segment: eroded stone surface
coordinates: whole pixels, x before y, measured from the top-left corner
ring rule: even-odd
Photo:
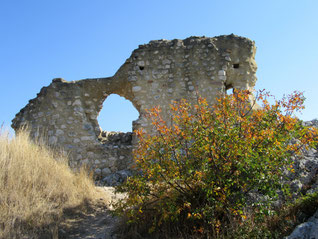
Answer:
[[[130,143],[121,138],[112,141],[100,128],[97,119],[103,103],[110,94],[117,94],[131,101],[140,114],[139,119],[133,122],[133,129],[144,128],[150,131],[150,125],[145,116],[145,110],[160,105],[165,119],[169,118],[168,108],[171,101],[185,98],[193,102],[196,98],[197,92],[208,100],[208,102],[213,103],[217,94],[231,88],[248,89],[253,90],[256,80],[255,74],[257,67],[254,59],[256,48],[252,40],[232,35],[211,38],[205,37],[191,37],[184,40],[162,40],[152,41],[147,44],[139,46],[119,69],[113,77],[90,79],[68,82],[60,78],[54,79],[48,87],[43,87],[35,99],[30,100],[28,104],[18,113],[12,123],[12,127],[17,130],[25,125],[29,126],[32,138],[43,134],[47,137],[49,144],[59,146],[65,149],[70,155],[70,165],[75,168],[85,164],[91,167],[97,176],[105,177],[122,170],[126,170],[131,164],[133,142]]]
[[[317,239],[318,237],[318,211],[316,211],[316,212],[308,221],[301,224],[296,227],[292,234],[287,237],[284,238],[287,239]]]

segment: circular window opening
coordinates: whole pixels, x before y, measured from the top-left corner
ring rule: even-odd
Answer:
[[[102,129],[98,139],[104,144],[110,144],[114,145],[123,144],[131,144],[132,138],[132,122],[138,119],[139,113],[130,101],[116,94],[110,94],[105,100],[102,108],[97,119],[100,127]]]

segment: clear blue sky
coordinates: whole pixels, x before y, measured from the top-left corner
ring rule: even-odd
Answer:
[[[318,0],[268,0],[264,1],[246,0],[162,0],[158,1],[146,0],[33,0],[0,0],[0,90],[0,124],[10,125],[16,113],[27,104],[29,99],[34,98],[43,86],[48,86],[53,78],[61,77],[69,81],[87,78],[112,76],[138,45],[157,39],[182,39],[192,36],[214,36],[232,33],[250,38],[256,42],[257,48],[258,80],[256,88],[269,90],[278,97],[296,90],[304,91],[306,98],[306,109],[300,117],[306,121],[318,117],[318,78],[317,74],[318,64]],[[105,101],[100,120],[103,129],[127,131],[131,129],[131,121],[139,116],[130,105],[122,102],[116,96]],[[118,115],[113,119],[111,115]]]

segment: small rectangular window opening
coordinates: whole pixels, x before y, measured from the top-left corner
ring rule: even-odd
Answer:
[[[233,68],[238,69],[239,68],[239,64],[233,64]]]

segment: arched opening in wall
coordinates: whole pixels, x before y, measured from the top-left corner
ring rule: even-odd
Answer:
[[[114,145],[123,144],[131,144],[132,138],[132,125],[133,121],[138,119],[139,113],[130,101],[116,94],[110,94],[105,100],[102,108],[97,119],[100,127],[102,129],[98,139],[104,144],[110,144]]]

